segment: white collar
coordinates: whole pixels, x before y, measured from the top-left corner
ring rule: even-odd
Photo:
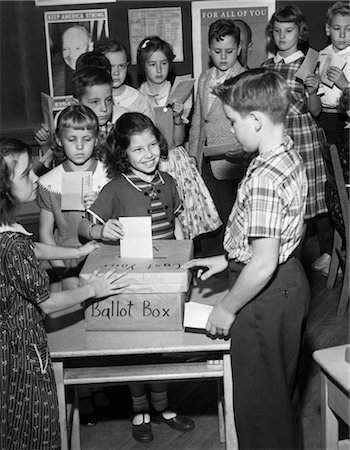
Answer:
[[[28,233],[30,232],[26,231],[22,225],[18,223],[13,223],[15,224],[7,225],[0,225],[0,233],[7,232],[14,232],[23,234],[29,236],[30,236],[34,233]]]
[[[274,62],[277,63],[281,61],[282,59],[287,64],[294,62],[300,58],[305,57],[304,53],[301,51],[299,50],[286,57],[282,57],[278,52],[274,57]]]
[[[346,47],[346,48],[341,50],[337,52],[336,53],[332,44],[331,44],[319,52],[320,55],[333,55],[335,54],[346,58],[349,54],[350,56],[350,46]]]

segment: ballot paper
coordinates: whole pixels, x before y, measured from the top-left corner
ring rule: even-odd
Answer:
[[[327,72],[330,67],[336,67],[342,70],[347,62],[343,60],[343,58],[335,54],[334,55],[330,55],[326,57],[325,61],[322,64],[320,68],[320,78],[322,83],[327,86],[331,88],[332,88],[334,84],[327,76]]]
[[[119,217],[119,221],[123,227],[124,235],[123,239],[120,240],[120,254],[121,258],[153,258],[152,236],[151,221],[151,216],[146,216],[144,217]]]
[[[185,303],[184,317],[184,327],[192,329],[200,329],[205,330],[208,319],[213,307],[212,305],[203,304],[189,301]]]
[[[175,100],[180,103],[184,103],[187,99],[191,93],[193,86],[194,86],[195,78],[191,78],[190,75],[184,75],[180,76],[177,76],[174,81],[171,91],[168,98],[168,104]]]
[[[54,99],[50,96],[42,92],[41,93],[41,105],[43,116],[44,123],[48,130],[53,134],[55,129],[54,122],[53,111],[54,103]]]
[[[66,172],[62,174],[62,191],[61,206],[62,210],[67,210],[84,211],[84,198],[85,194],[92,191],[92,174],[91,170],[86,172]]]
[[[310,47],[303,62],[299,68],[295,75],[295,77],[300,79],[304,82],[307,76],[314,73],[318,61],[319,53],[319,52]]]

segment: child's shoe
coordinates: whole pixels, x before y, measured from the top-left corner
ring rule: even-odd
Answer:
[[[165,423],[174,429],[185,432],[190,431],[195,428],[195,424],[193,420],[187,417],[182,415],[178,415],[172,408],[169,407],[160,412],[153,410],[152,413],[152,423]]]
[[[153,441],[153,437],[150,416],[148,412],[141,413],[135,414],[132,418],[132,434],[133,438],[139,442],[144,443],[148,443]]]

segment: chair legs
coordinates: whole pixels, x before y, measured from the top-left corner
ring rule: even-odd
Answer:
[[[342,244],[342,239],[337,230],[335,229],[334,228],[333,243],[331,261],[329,269],[329,273],[327,279],[327,283],[326,285],[328,289],[332,289],[334,287],[337,276],[337,273],[340,265],[337,250],[337,248],[341,248]]]
[[[349,301],[350,289],[349,285],[350,281],[350,253],[349,248],[346,249],[344,257],[342,250],[342,238],[335,228],[334,231],[334,239],[332,251],[330,267],[326,285],[328,289],[332,289],[334,287],[337,277],[337,273],[340,265],[343,273],[343,277],[342,286],[337,308],[337,315],[344,315],[347,309]],[[349,247],[348,243],[346,247]]]

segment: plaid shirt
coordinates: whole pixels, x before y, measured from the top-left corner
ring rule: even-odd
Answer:
[[[237,198],[229,218],[225,234],[224,247],[229,254],[229,258],[245,264],[250,261],[252,254],[252,238],[275,238],[280,240],[279,255],[279,263],[285,262],[295,249],[301,240],[303,227],[307,193],[307,180],[304,166],[301,157],[293,148],[293,143],[289,136],[286,136],[284,143],[257,156],[251,163],[244,178],[241,183],[238,191]]]

